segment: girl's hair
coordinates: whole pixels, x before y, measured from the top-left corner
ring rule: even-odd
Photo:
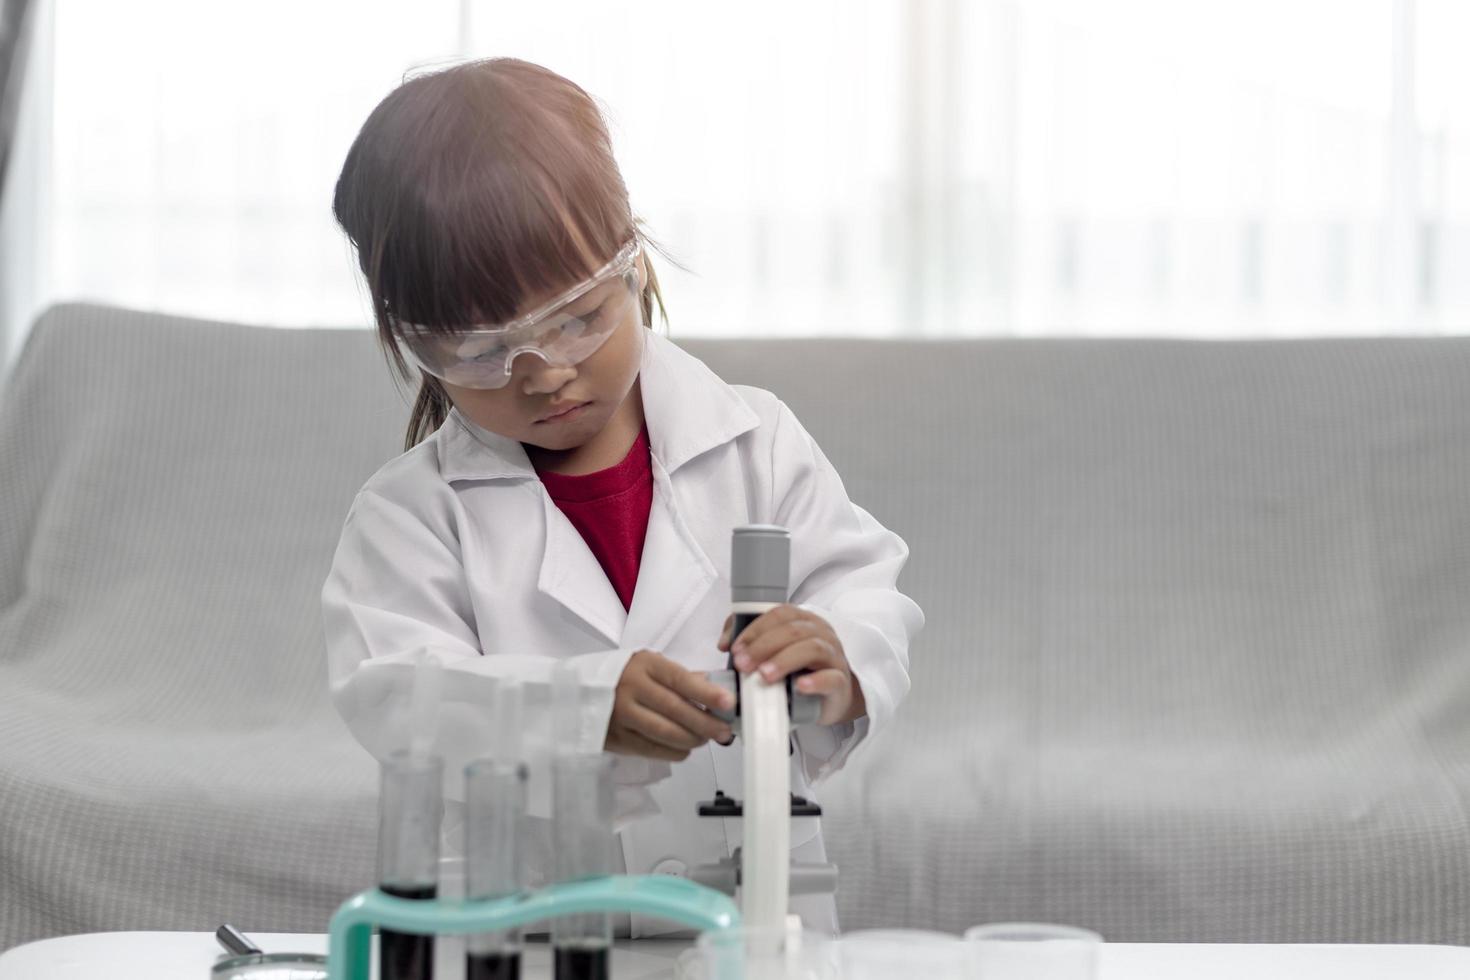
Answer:
[[[635,235],[652,245],[630,210],[627,190],[613,156],[607,128],[597,104],[581,87],[545,68],[516,59],[500,58],[465,63],[406,80],[373,110],[351,146],[336,185],[332,211],[354,247],[370,292],[380,344],[405,383],[414,379],[399,345],[399,321],[444,330],[511,319],[528,299],[557,292],[592,274]],[[452,404],[436,377],[423,372],[405,437],[405,452],[442,425]],[[667,323],[662,296],[644,248],[647,282],[640,297],[644,323],[651,325],[654,303]]]

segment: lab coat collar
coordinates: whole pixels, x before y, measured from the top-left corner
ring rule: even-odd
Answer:
[[[670,475],[690,460],[757,427],[760,421],[741,396],[705,365],[663,336],[647,329],[640,371],[640,383],[652,455]],[[437,434],[440,475],[446,480],[537,479],[536,473],[521,443],[486,430],[452,408]]]

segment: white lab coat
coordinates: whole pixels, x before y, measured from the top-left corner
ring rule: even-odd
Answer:
[[[849,500],[838,475],[784,403],[765,390],[726,384],[697,359],[650,330],[642,357],[641,388],[651,446],[653,499],[634,597],[627,612],[590,549],[547,494],[520,444],[475,425],[455,410],[428,439],[384,465],[359,491],[351,506],[321,595],[330,687],[335,704],[355,737],[379,760],[408,744],[413,663],[421,652],[432,652],[446,667],[433,746],[445,758],[445,851],[462,854],[463,765],[494,747],[490,678],[517,676],[525,690],[523,751],[530,767],[529,806],[532,817],[549,817],[550,667],[559,660],[575,666],[583,683],[580,751],[600,750],[611,711],[613,690],[630,655],[646,647],[698,671],[724,668],[727,657],[716,648],[731,600],[728,576],[732,527],[770,522],[790,529],[792,600],[830,622],[865,693],[868,717],[849,724],[795,730],[791,789],[802,795],[843,764],[855,747],[890,720],[909,687],[907,647],[924,622],[920,607],[894,587],[909,552],[904,542]],[[742,745],[705,745],[678,764],[617,755],[613,771],[623,871],[679,874],[727,856],[740,841],[740,820],[697,817],[696,803],[713,798],[716,788],[742,799]],[[797,818],[790,833],[795,860],[825,860],[818,818]],[[547,879],[550,825],[534,819],[528,849],[533,885]],[[791,904],[814,930],[836,930],[832,899],[796,897]],[[637,915],[622,924],[634,936],[668,934],[673,927]]]

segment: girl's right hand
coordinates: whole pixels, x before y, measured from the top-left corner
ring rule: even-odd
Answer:
[[[616,686],[613,709],[605,742],[607,751],[670,761],[683,761],[691,751],[712,739],[727,745],[733,736],[730,726],[705,710],[701,705],[712,705],[727,710],[734,707],[732,694],[708,681],[703,674],[692,671],[653,651],[640,650],[630,658]]]

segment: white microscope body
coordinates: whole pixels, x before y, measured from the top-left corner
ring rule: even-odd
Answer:
[[[694,868],[693,880],[733,895],[739,891],[743,924],[748,930],[766,932],[801,930],[799,919],[788,915],[790,894],[825,894],[836,890],[836,868],[830,864],[792,863],[790,851],[790,820],[793,815],[820,816],[819,807],[790,793],[791,726],[816,722],[820,714],[821,698],[795,692],[792,676],[770,685],[756,673],[740,675],[733,668],[708,674],[711,680],[733,691],[737,705],[731,713],[715,712],[730,723],[743,744],[744,804],[717,791],[717,799],[699,806],[700,816],[743,818],[743,846],[718,864]],[[787,529],[772,525],[752,525],[735,528],[732,543],[732,644],[743,628],[766,611],[786,601],[789,593],[790,538]]]

